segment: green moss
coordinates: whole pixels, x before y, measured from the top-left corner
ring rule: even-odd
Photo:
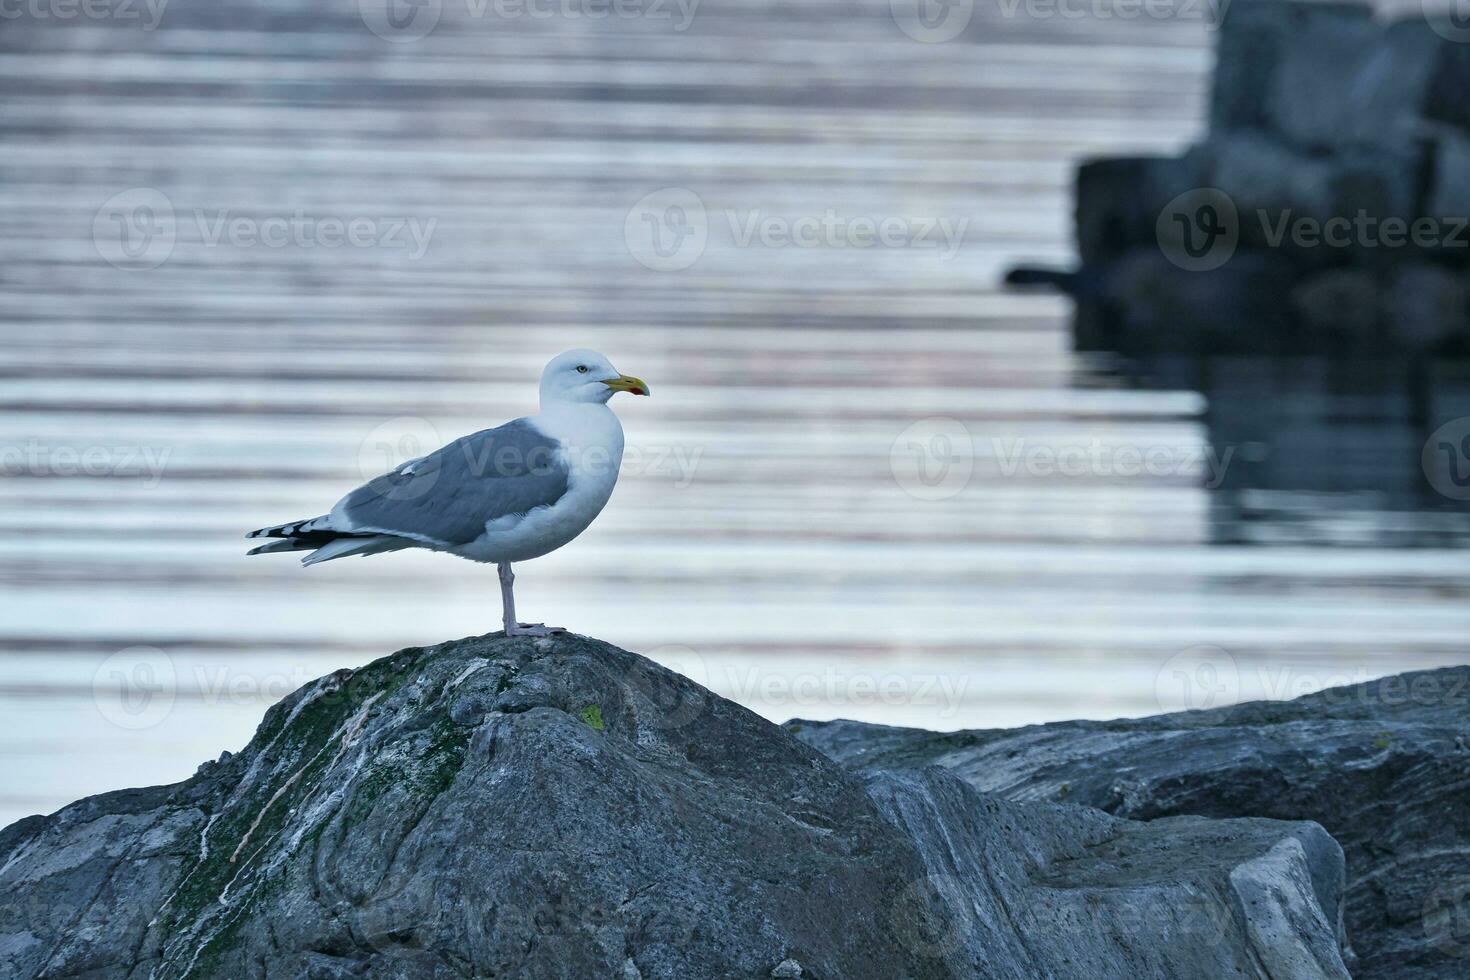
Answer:
[[[292,813],[316,791],[322,774],[335,756],[335,745],[344,724],[372,698],[383,704],[414,676],[415,654],[402,659],[383,658],[344,680],[339,690],[323,693],[305,705],[286,730],[285,723],[296,701],[273,709],[243,755],[250,758],[268,750],[268,755],[261,763],[261,780],[217,817],[209,829],[207,855],[193,864],[162,918],[168,930],[181,932],[213,911],[225,887],[234,881],[232,891],[255,893],[239,898],[248,904],[255,903],[262,887],[273,883],[258,878],[251,865],[287,823]],[[190,974],[211,974],[209,966],[234,947],[237,924],[245,917],[237,913],[222,929],[214,922]],[[193,950],[169,949],[159,976],[170,976],[169,968],[182,969]],[[221,785],[215,807],[224,807],[233,787]],[[311,828],[315,837],[321,828]]]
[[[596,731],[603,731],[605,727],[601,711],[599,705],[594,704],[584,707],[578,714],[579,718]]]
[[[364,821],[383,797],[393,795],[396,806],[407,802],[415,812],[447,790],[463,766],[471,731],[454,724],[446,715],[442,715],[416,737],[421,741],[411,749],[411,755],[376,759],[354,782],[351,797],[343,816],[343,829],[348,830]]]
[[[212,914],[221,915],[205,924],[197,936],[166,948],[158,977],[210,976],[228,972],[230,954],[239,947],[241,926],[259,913],[265,896],[282,883],[253,866],[301,807],[317,792],[326,769],[336,756],[344,724],[372,701],[371,715],[419,678],[425,650],[409,650],[374,662],[342,679],[340,687],[310,700],[286,729],[286,720],[299,701],[285,701],[271,710],[241,760],[242,766],[262,752],[259,782],[222,811],[236,783],[219,784],[211,810],[218,815],[209,829],[207,856],[194,862],[159,923],[180,936]],[[342,822],[347,828],[363,820],[385,796],[420,813],[452,784],[462,767],[471,734],[441,710],[430,725],[412,734],[401,733],[403,754],[399,759],[377,759],[355,780]],[[421,708],[442,694],[441,690],[411,690],[399,708]],[[305,832],[303,845],[313,845],[325,829],[325,820]],[[232,910],[217,905],[226,886],[230,886]],[[599,711],[594,727],[602,728]],[[193,967],[184,972],[192,956]]]

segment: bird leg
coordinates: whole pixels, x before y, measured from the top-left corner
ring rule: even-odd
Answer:
[[[522,624],[517,622],[516,618],[513,593],[514,575],[509,562],[500,562],[498,568],[503,606],[503,627],[507,636],[520,636],[543,637],[566,631],[563,627],[549,627],[542,624]]]

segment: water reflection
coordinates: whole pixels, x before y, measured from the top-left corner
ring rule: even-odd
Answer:
[[[1134,361],[1129,373],[1149,388],[1199,390],[1210,406],[1204,418],[1213,455],[1229,463],[1218,467],[1218,479],[1211,481],[1214,540],[1223,543],[1286,544],[1460,549],[1470,543],[1470,455],[1466,455],[1470,412],[1470,362],[1432,358],[1212,357],[1157,356]]]
[[[918,43],[897,27],[884,0],[836,7],[706,2],[684,35],[639,22],[443,20],[429,38],[396,45],[371,33],[350,0],[299,10],[237,0],[170,7],[153,33],[92,21],[7,21],[1,39],[0,442],[0,822],[109,788],[174,780],[248,737],[266,704],[303,680],[395,650],[496,628],[500,610],[493,572],[444,556],[405,554],[302,569],[288,558],[244,560],[245,530],[320,509],[385,465],[379,449],[414,431],[450,438],[531,410],[536,372],[554,351],[591,346],[650,382],[657,395],[622,410],[634,461],[604,516],[572,546],[520,570],[517,593],[526,612],[652,655],[777,720],[799,714],[951,728],[1154,712],[1217,698],[1284,696],[1314,685],[1463,659],[1469,576],[1461,550],[1374,535],[1350,550],[1289,538],[1258,548],[1220,500],[1303,487],[1277,475],[1307,434],[1225,476],[1257,482],[1208,491],[1212,445],[1273,444],[1287,422],[1250,416],[1282,398],[1221,389],[1192,374],[1141,384],[1072,354],[1064,301],[999,290],[1001,269],[1018,259],[1067,263],[1071,162],[1083,156],[1174,150],[1197,129],[1211,53],[1201,23],[1012,18],[979,4],[972,33],[947,44]],[[916,232],[892,247],[810,247],[741,234],[826,216],[846,221],[944,219],[966,232],[948,259]],[[693,191],[710,224],[687,268],[649,268],[637,203],[669,186]],[[173,235],[123,242],[110,207],[135,189],[157,191],[174,211]],[[300,211],[318,232],[367,218],[363,245],[265,244],[258,233]],[[392,247],[382,222],[413,218],[432,232],[421,249]],[[119,684],[164,680],[172,698],[161,701],[115,703]],[[127,200],[167,214],[151,194]]]

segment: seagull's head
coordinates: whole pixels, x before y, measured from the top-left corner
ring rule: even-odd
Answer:
[[[640,379],[619,373],[604,355],[590,349],[574,349],[565,352],[552,359],[544,369],[540,383],[540,399],[543,406],[557,402],[568,403],[606,403],[616,392],[625,391],[637,395],[649,395],[648,386]]]

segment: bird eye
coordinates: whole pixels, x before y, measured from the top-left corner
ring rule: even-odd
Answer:
[[[576,368],[576,372],[584,374],[588,372],[589,368],[585,365],[578,365]]]

